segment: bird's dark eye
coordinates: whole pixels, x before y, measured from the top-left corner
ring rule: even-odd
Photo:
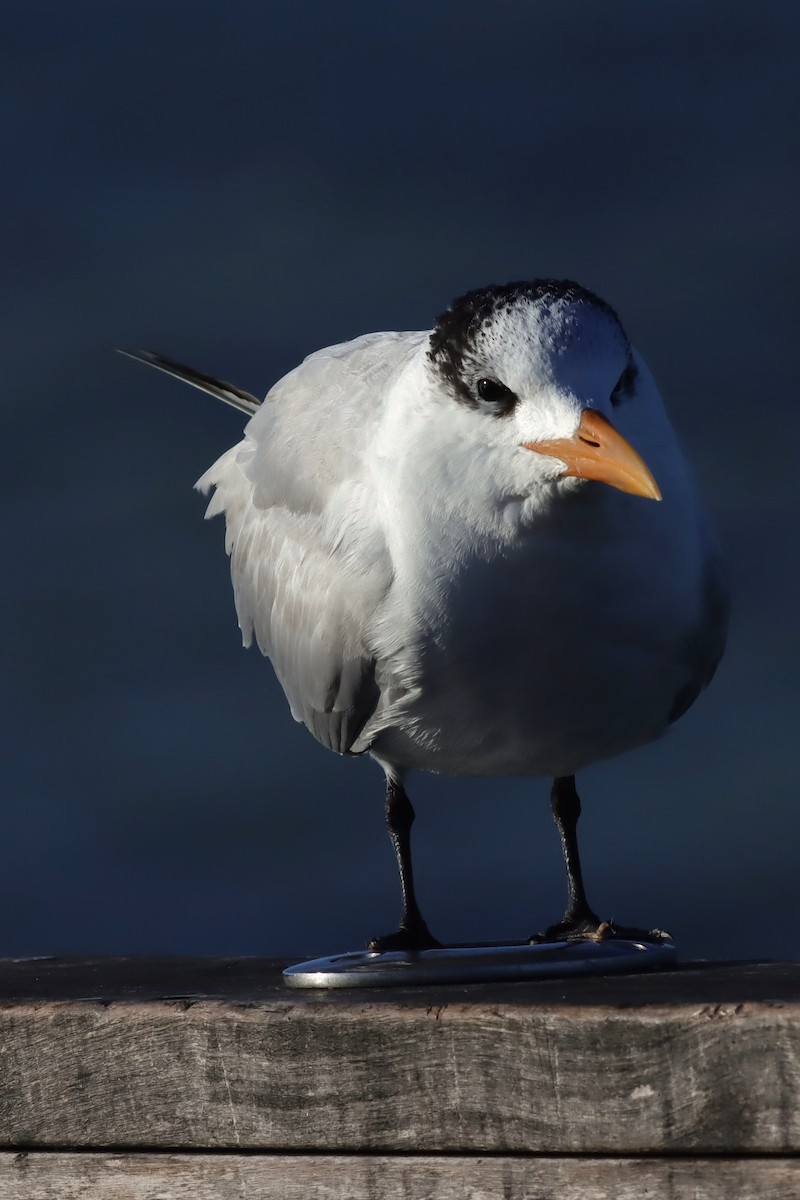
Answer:
[[[480,378],[477,383],[477,392],[481,399],[487,402],[511,407],[516,400],[516,395],[505,385],[496,379],[488,378]]]

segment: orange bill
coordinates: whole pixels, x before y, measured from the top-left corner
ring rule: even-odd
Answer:
[[[578,429],[572,437],[548,441],[525,443],[523,448],[557,458],[566,464],[564,475],[600,481],[625,492],[660,501],[662,495],[653,476],[642,458],[600,413],[592,410],[584,410]]]

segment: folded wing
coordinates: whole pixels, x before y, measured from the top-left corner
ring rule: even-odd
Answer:
[[[224,512],[237,614],[246,646],[254,636],[263,653],[269,656],[295,716],[326,746],[341,753],[350,751],[380,700],[371,633],[392,585],[392,562],[382,531],[367,450],[378,429],[388,388],[426,334],[375,334],[315,353],[276,385],[246,428],[244,439],[220,458],[196,484],[202,492],[215,488],[206,516]]]

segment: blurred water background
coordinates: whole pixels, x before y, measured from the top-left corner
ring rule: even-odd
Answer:
[[[0,953],[13,954],[149,952],[318,954],[352,948],[395,924],[400,904],[376,766],[334,758],[292,721],[268,663],[240,649],[219,522],[207,524],[192,482],[241,432],[239,414],[112,353],[114,346],[155,348],[261,394],[307,352],[369,330],[426,327],[451,298],[473,285],[539,275],[572,276],[610,300],[657,376],[728,554],[735,598],[730,650],[713,687],[663,742],[583,773],[582,841],[591,899],[606,916],[669,927],[686,956],[797,957],[798,765],[798,181],[796,147],[800,6],[794,3],[501,0],[274,2],[6,0],[2,24],[2,288],[3,776]],[[446,939],[521,936],[561,915],[566,887],[544,781],[464,781],[420,776],[412,787],[419,894],[431,927]]]

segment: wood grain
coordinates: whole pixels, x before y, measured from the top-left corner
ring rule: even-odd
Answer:
[[[795,1159],[703,1160],[525,1158],[301,1156],[56,1153],[0,1154],[0,1199],[5,1200],[455,1200],[680,1200],[795,1200],[800,1193],[800,1161]]]
[[[394,992],[298,993],[283,989],[273,965],[256,1001],[248,989],[228,986],[227,999],[68,1000],[8,999],[0,1007],[0,1145],[7,1148],[230,1149],[325,1152],[616,1154],[792,1153],[800,1150],[800,1004],[790,996],[784,967],[761,970],[756,991],[764,1001],[712,1003],[709,996],[754,994],[752,969],[743,966],[741,988],[736,988],[737,967],[708,969],[717,981],[700,988],[703,970],[628,981],[617,979],[431,990],[422,988]],[[657,1003],[659,994],[673,996],[672,1003]],[[649,1002],[641,1002],[642,987],[650,988]],[[595,999],[584,999],[590,982]]]

